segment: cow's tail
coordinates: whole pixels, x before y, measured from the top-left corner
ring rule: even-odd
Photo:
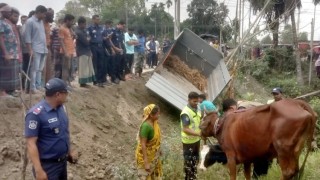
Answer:
[[[307,139],[306,143],[307,147],[306,155],[305,156],[302,164],[300,168],[299,169],[299,173],[298,178],[299,180],[302,179],[304,172],[305,165],[309,154],[312,149],[312,142],[314,139],[314,134],[316,123],[316,119],[317,115],[316,114],[310,106],[305,102],[301,100],[297,100],[302,108],[307,111],[311,114],[311,118],[310,121],[312,122],[308,122],[308,127],[306,128],[307,134]]]

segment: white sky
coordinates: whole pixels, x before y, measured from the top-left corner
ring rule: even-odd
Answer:
[[[37,5],[42,5],[53,8],[57,12],[64,8],[65,3],[69,0],[2,0],[2,2],[7,3],[11,6],[18,8],[20,10],[21,14],[28,15],[29,11],[34,10]],[[309,32],[309,38],[310,40],[311,24],[311,20],[313,17],[313,12],[314,8],[312,0],[302,0],[302,7],[301,11],[299,31],[302,32],[304,31]],[[232,20],[235,16],[236,0],[216,0],[219,2],[224,2],[228,6],[229,10],[229,16]],[[320,4],[316,13],[315,32],[314,36],[315,40],[320,40],[320,19],[318,18],[320,14]],[[181,0],[181,22],[188,17],[187,10],[187,5],[192,1],[190,0]],[[249,4],[245,3],[245,18],[244,25],[245,23],[244,30],[248,27],[249,8]],[[148,0],[147,4],[146,2],[147,7],[150,7],[152,3],[161,2],[165,3],[167,0]],[[172,15],[174,11],[174,3],[169,10]],[[253,22],[255,17],[253,15],[251,18],[251,22]],[[296,15],[296,21],[298,18]],[[263,22],[259,23],[263,25]],[[174,0],[171,1],[174,2]]]

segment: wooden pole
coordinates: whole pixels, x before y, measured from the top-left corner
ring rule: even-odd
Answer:
[[[248,28],[248,30],[251,24],[251,11],[252,7],[250,2],[249,5],[249,17]]]
[[[249,36],[249,33],[256,25],[263,15],[265,11],[265,10],[268,6],[271,1],[272,0],[268,0],[265,4],[263,8],[252,24],[249,28],[245,35],[243,36],[245,37],[240,43],[232,52],[228,58],[227,58],[228,60],[226,64],[228,66],[232,66],[233,62],[233,59],[237,53],[238,49],[239,51],[240,45],[242,45],[250,39],[255,36],[262,31],[252,34],[254,35]]]
[[[237,37],[238,39],[237,35],[238,31],[237,29],[238,25],[238,10],[239,0],[237,0],[236,9],[236,17],[235,18],[234,25],[233,25],[235,30],[234,33],[234,46],[236,46],[237,42]]]
[[[309,84],[308,84],[310,87],[311,83],[312,72],[313,56],[313,47],[314,31],[314,19],[312,19],[311,24],[311,40],[310,44],[311,52],[310,56],[309,71]]]
[[[238,40],[238,42],[239,44],[242,38],[241,35],[241,27],[242,23],[240,22],[242,22],[241,11],[241,1],[242,1],[244,0],[239,0],[239,24],[238,37],[239,35]],[[242,53],[242,46],[240,46],[240,50]]]

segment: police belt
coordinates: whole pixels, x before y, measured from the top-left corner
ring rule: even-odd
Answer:
[[[64,162],[66,161],[68,156],[66,155],[59,158],[55,159],[40,159],[41,162],[47,163],[51,163]]]
[[[103,47],[103,43],[91,43],[92,46],[101,47]]]

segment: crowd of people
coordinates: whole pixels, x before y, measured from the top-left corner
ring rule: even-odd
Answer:
[[[124,81],[141,77],[142,72],[144,68],[155,68],[158,64],[158,56],[160,52],[166,53],[169,51],[171,44],[168,38],[165,38],[161,46],[153,35],[146,37],[144,31],[141,29],[136,30],[130,27],[126,29],[126,23],[120,19],[114,27],[112,20],[108,20],[102,23],[99,15],[93,15],[91,25],[87,21],[87,17],[80,17],[77,19],[72,14],[66,14],[56,22],[54,22],[54,10],[41,5],[37,6],[35,10],[30,12],[28,16],[20,14],[19,10],[4,3],[0,3],[1,18],[0,23],[0,48],[1,53],[0,66],[0,97],[11,97],[17,94],[23,90],[27,93],[35,94],[44,92],[45,82],[54,77],[64,80],[68,86],[72,87],[71,82],[78,78],[79,87],[86,87],[91,83],[97,86],[102,87],[120,83],[120,81]],[[21,25],[18,25],[19,17]],[[19,72],[22,75],[20,80]]]

